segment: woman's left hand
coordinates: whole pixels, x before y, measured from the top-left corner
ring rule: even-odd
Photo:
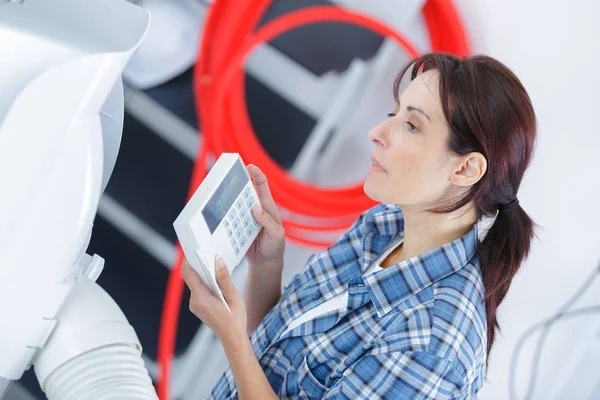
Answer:
[[[222,258],[217,258],[215,265],[215,274],[217,282],[231,311],[230,313],[220,299],[207,287],[203,283],[195,270],[184,259],[182,274],[185,281],[191,292],[191,296],[189,305],[190,311],[194,314],[216,334],[221,342],[226,342],[247,336],[247,315],[245,301],[232,282],[229,272]]]

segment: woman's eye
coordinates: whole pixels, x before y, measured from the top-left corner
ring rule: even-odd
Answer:
[[[415,125],[408,121],[406,121],[407,127],[409,131],[415,133],[419,132],[419,128],[415,126]]]
[[[394,117],[397,115],[394,113],[389,113],[386,115],[390,118]]]

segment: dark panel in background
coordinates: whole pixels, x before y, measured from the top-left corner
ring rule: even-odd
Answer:
[[[302,111],[298,109],[252,77],[246,75],[246,92],[247,106],[253,128],[262,145],[269,154],[278,164],[287,169],[291,167],[295,159],[317,122]]]
[[[105,259],[105,268],[97,281],[113,298],[117,302],[136,331],[142,345],[144,352],[152,358],[156,357],[158,338],[158,331],[165,289],[169,270],[124,236],[101,217],[97,217],[95,222],[92,240],[89,250],[90,254],[97,253]],[[200,321],[188,310],[189,294],[186,289],[182,303],[177,344],[177,352],[184,351],[200,325]]]
[[[282,35],[271,42],[273,46],[317,75],[321,75],[330,70],[344,71],[354,58],[368,59],[374,56],[383,41],[383,38],[369,31],[353,25],[337,23],[318,23],[296,29]],[[320,0],[307,0],[299,1],[279,0],[273,2],[260,23],[263,24],[294,10],[312,6],[332,6],[331,2]]]
[[[193,165],[192,161],[126,112],[124,124],[124,130],[118,159],[112,176],[106,189],[107,193],[163,236],[175,243],[176,236],[172,224],[184,206]]]
[[[34,398],[39,400],[46,399],[46,397],[44,393],[41,389],[38,382],[34,372],[34,368],[32,367],[27,371],[25,372],[23,376],[18,382],[18,384],[22,385]],[[12,393],[10,388],[7,396],[9,400],[11,399],[11,395]]]
[[[358,27],[346,24],[332,23],[320,23],[293,30],[273,40],[270,44],[289,57],[317,75],[321,75],[329,70],[344,71],[354,58],[368,59],[375,55],[383,40],[380,36]],[[256,80],[247,76],[246,81],[246,95],[249,114],[257,136],[269,154],[284,168],[290,167],[316,122],[312,118],[296,108]],[[193,91],[193,67],[178,77],[160,86],[145,92],[155,100],[197,129],[198,124]],[[273,2],[261,21],[260,26],[288,12],[307,7],[333,4],[320,0],[309,0],[299,1],[279,0]],[[286,138],[285,146],[280,145],[282,136]],[[329,40],[322,40],[325,36]]]
[[[146,90],[145,93],[180,118],[196,129],[199,129],[196,111],[193,88],[193,68],[190,68],[180,75],[162,85]]]

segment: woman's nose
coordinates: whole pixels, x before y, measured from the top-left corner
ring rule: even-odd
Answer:
[[[371,141],[378,147],[385,147],[385,143],[386,143],[384,134],[383,133],[384,130],[383,123],[374,127],[369,131],[368,136]]]

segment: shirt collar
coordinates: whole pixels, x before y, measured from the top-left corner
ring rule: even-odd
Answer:
[[[363,278],[365,285],[370,297],[377,309],[378,316],[381,317],[413,295],[460,269],[469,262],[476,252],[477,244],[477,223],[472,230],[461,238],[425,253],[411,258],[400,263],[368,275]],[[404,219],[400,208],[395,205],[387,205],[385,209],[371,215],[367,220],[368,231],[364,239],[364,251],[362,263],[363,272],[390,243],[404,237]]]

